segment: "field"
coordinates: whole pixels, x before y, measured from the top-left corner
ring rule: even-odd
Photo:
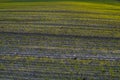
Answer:
[[[61,0],[50,0],[52,1],[46,0],[23,0],[25,1],[19,0],[0,0],[0,80],[119,80],[120,78],[120,20],[120,2],[116,0],[103,0],[105,1],[100,0],[96,1],[96,0],[65,0],[59,1]]]

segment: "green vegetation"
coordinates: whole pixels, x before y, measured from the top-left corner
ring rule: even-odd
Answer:
[[[119,0],[2,0],[0,2],[54,2],[54,1],[58,2],[59,1],[59,2],[64,1],[69,1],[82,2],[94,2],[92,3],[96,2],[101,3],[99,2],[104,3],[109,3],[113,4],[119,2]]]
[[[105,79],[119,79],[120,77],[120,70],[119,72],[120,67],[120,63],[115,61],[97,60],[81,60],[63,59],[58,59],[44,58],[30,57],[12,56],[0,56],[0,59],[5,62],[0,63],[8,69],[0,70],[1,74],[0,76],[2,76],[1,79],[7,78],[11,79],[24,79],[24,77],[25,77],[31,80],[36,79],[44,79],[48,78],[50,80],[54,79],[59,80],[59,79],[66,80],[72,80],[74,79],[83,80],[84,78],[92,80],[93,79],[97,78],[99,79],[101,77]],[[7,75],[7,73],[7,71],[13,74],[11,74]],[[12,62],[12,66],[11,64]],[[6,78],[6,74],[7,76]],[[17,58],[18,57],[20,58]],[[96,77],[97,76],[99,77]]]
[[[23,80],[27,79],[32,80],[89,80],[116,80],[120,79],[120,21],[120,2],[116,0],[0,0],[0,79],[5,80],[7,79],[12,80]]]
[[[99,4],[95,3],[81,2],[40,2],[31,2],[23,3],[17,2],[19,3],[1,3],[0,8],[1,8],[0,13],[0,24],[1,22],[0,29],[1,32],[5,32],[32,33],[52,34],[61,35],[70,35],[85,36],[89,36],[108,37],[119,38],[120,36],[120,31],[119,27],[120,23],[120,7],[115,5]]]

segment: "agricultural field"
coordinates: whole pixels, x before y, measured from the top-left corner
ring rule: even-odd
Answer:
[[[118,0],[78,0],[20,0],[0,0],[0,80],[119,80],[120,78],[120,1]]]

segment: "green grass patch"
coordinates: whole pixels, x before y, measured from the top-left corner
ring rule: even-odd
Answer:
[[[1,23],[0,26],[0,31],[3,32],[7,32],[34,33],[50,34],[61,35],[65,35],[63,34],[70,35],[87,36],[91,36],[110,37],[120,37],[119,24],[120,26],[120,15],[119,17],[120,11],[120,6],[116,5],[110,5],[101,3],[97,4],[99,3],[78,2],[31,2],[24,3],[20,2],[16,2],[18,3],[1,3],[0,7],[1,9],[0,18]]]

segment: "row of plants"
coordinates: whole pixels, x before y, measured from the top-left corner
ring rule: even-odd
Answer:
[[[34,78],[42,78],[49,77],[51,79],[57,79],[61,77],[62,78],[66,80],[71,79],[69,78],[73,79],[86,78],[100,80],[100,78],[109,79],[118,79],[120,78],[119,74],[120,72],[119,70],[120,66],[118,62],[116,61],[98,60],[79,60],[65,59],[61,59],[45,58],[39,58],[30,56],[26,57],[22,56],[0,56],[1,62],[0,69],[1,75],[0,73],[1,78],[4,78],[1,76],[8,76],[10,79],[10,76],[15,77]],[[96,79],[97,78],[99,79]]]

